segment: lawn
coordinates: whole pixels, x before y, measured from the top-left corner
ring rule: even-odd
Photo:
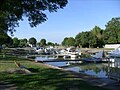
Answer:
[[[46,66],[42,64],[33,62],[26,59],[18,58],[16,57],[6,56],[4,59],[1,55],[0,58],[0,81],[8,82],[16,85],[18,90],[106,90],[105,88],[93,86],[88,83],[84,81],[79,78],[75,78],[71,77],[72,75],[65,72],[66,71],[51,68]],[[19,68],[15,65],[14,61],[20,62],[23,65],[29,70],[33,73],[31,74],[22,74],[15,72],[13,72],[11,73],[12,70],[15,70]]]

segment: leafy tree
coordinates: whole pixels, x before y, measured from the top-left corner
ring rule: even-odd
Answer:
[[[45,46],[46,44],[46,39],[41,39],[40,42],[40,46]]]
[[[66,43],[68,39],[67,37],[63,39],[65,40],[62,41],[62,45],[65,46],[66,46]]]
[[[0,45],[5,44],[6,40],[7,40],[8,36],[6,33],[2,32],[0,32]]]
[[[69,46],[75,46],[75,39],[73,37],[69,37],[66,43],[68,47]]]
[[[78,45],[84,47],[89,47],[89,39],[90,33],[86,31],[87,32],[78,33],[80,34],[76,35],[75,39],[76,43],[76,45]]]
[[[19,46],[22,47],[26,47],[27,45],[27,39],[26,38],[18,40],[20,41]]]
[[[92,33],[94,38],[92,39],[97,41],[94,41],[93,45],[94,44],[93,46],[96,47],[103,47],[104,43],[104,36],[103,32],[104,32],[100,27],[96,26],[91,30],[91,34]]]
[[[98,39],[97,36],[96,36],[92,33],[90,33],[89,38],[89,47],[96,48],[97,47],[97,43]]]
[[[59,46],[59,44],[57,43],[53,44],[56,46]]]
[[[81,41],[81,37],[82,33],[78,33],[75,38],[75,42],[76,46],[82,46]]]
[[[104,36],[101,35],[103,35],[103,31],[99,26],[95,26],[91,31],[93,34],[94,35],[99,39],[100,39]]]
[[[62,45],[67,46],[75,46],[75,39],[72,37],[68,37],[64,38],[64,39],[62,43]]]
[[[0,0],[0,22],[3,22],[1,23],[0,24],[0,31],[11,31],[9,32],[13,33],[15,29],[14,28],[18,26],[19,22],[17,21],[23,20],[23,16],[28,18],[29,23],[31,27],[35,27],[39,24],[41,24],[41,23],[46,21],[47,19],[47,17],[45,13],[48,13],[45,11],[53,12],[57,12],[58,9],[63,8],[65,7],[68,2],[67,0]]]
[[[50,46],[54,46],[55,44],[51,42],[48,42],[47,45]]]
[[[20,42],[18,38],[14,37],[16,38],[13,38],[13,47],[18,47]]]
[[[8,47],[12,47],[13,43],[13,39],[12,38],[8,36],[7,41],[6,39],[5,45]]]
[[[12,45],[12,41],[11,37],[9,37],[6,33],[1,31],[0,34],[0,47],[1,49],[3,44],[4,44],[8,46],[11,46]]]
[[[35,38],[33,37],[29,39],[29,44],[32,44],[32,46],[36,46],[36,42],[37,42]]]
[[[104,38],[107,44],[108,43],[120,43],[120,17],[116,17],[118,18],[113,18],[107,23],[106,28],[104,34],[105,32],[105,37]]]

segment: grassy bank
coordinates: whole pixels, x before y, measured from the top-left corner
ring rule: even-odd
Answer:
[[[51,68],[46,66],[42,64],[29,61],[26,59],[22,59],[14,57],[12,57],[8,56],[4,58],[0,56],[0,82],[7,82],[15,84],[17,86],[18,90],[107,90],[105,89],[100,87],[92,86],[88,83],[83,81],[79,78],[74,78],[69,74],[64,71],[56,69]],[[15,65],[14,61],[20,62],[23,65],[29,70],[33,73],[29,74],[21,74],[17,72],[13,72],[11,71],[16,70],[19,68]]]

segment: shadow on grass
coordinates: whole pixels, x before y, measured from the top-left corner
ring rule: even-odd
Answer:
[[[32,71],[37,73],[33,74],[26,75],[16,74],[8,74],[4,73],[0,74],[0,77],[3,75],[3,78],[0,78],[0,79],[1,80],[5,80],[9,82],[17,85],[19,89],[20,90],[107,90],[102,88],[101,88],[93,86],[92,86],[89,84],[83,81],[82,81],[78,78],[65,78],[70,76],[69,75],[62,71],[54,69],[48,69],[50,68],[45,69],[35,68],[28,68]]]

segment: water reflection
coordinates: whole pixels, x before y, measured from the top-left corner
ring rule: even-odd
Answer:
[[[45,63],[50,65],[59,67],[68,66],[67,62],[45,62]]]
[[[67,70],[74,71],[80,73],[87,73],[85,74],[96,76],[102,78],[106,78],[108,77],[110,73],[120,73],[120,58],[114,58],[113,57],[112,62],[104,63],[98,63],[100,64],[92,63],[83,63],[80,61],[68,61],[70,62],[62,60],[62,62],[44,62],[47,64],[59,67],[61,67]],[[56,60],[56,57],[52,56],[53,57],[49,56],[43,56],[39,57],[37,57],[34,59],[40,61],[51,60]]]
[[[120,68],[120,58],[110,58],[110,62],[108,63],[109,64],[109,67],[117,67],[117,68]],[[111,63],[110,62],[111,62]]]
[[[35,60],[40,61],[52,60],[56,58],[55,56],[38,56],[40,57],[35,57]]]
[[[80,73],[85,73],[89,75],[92,75],[103,78],[107,78],[107,75],[108,71],[107,73],[108,69],[107,66],[103,64],[99,64],[89,63],[91,64],[86,64],[78,66],[76,66],[65,68],[67,70],[74,71]]]

